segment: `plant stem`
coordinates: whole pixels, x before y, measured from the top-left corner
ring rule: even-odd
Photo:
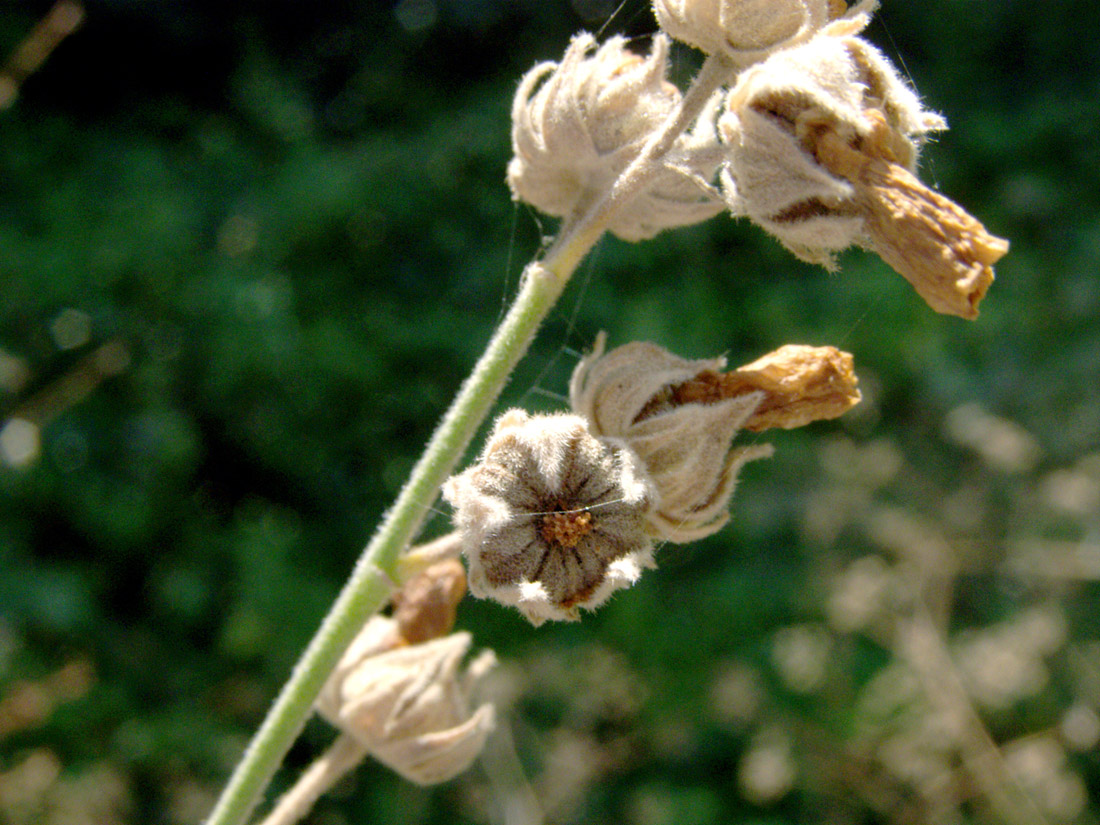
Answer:
[[[547,266],[549,261],[528,266],[519,294],[471,376],[467,379],[397,499],[364,552],[322,624],[293,671],[242,758],[208,821],[208,825],[239,825],[246,821],[256,802],[307,719],[318,693],[339,659],[365,621],[384,605],[393,590],[397,559],[420,528],[442,485],[454,468],[544,318],[564,288],[569,272],[558,273]]]
[[[1025,790],[1020,787],[1009,771],[999,750],[974,707],[939,632],[926,612],[919,609],[912,618],[899,624],[898,631],[899,650],[920,680],[929,703],[959,725],[958,746],[965,770],[986,799],[999,821],[1013,825],[1046,825],[1048,821]]]
[[[368,752],[367,747],[348,735],[342,733],[329,749],[311,765],[290,790],[283,795],[261,825],[292,825],[306,816],[316,801],[362,760]]]
[[[573,272],[604,232],[615,210],[645,186],[660,160],[672,146],[677,136],[695,119],[712,92],[728,78],[732,67],[721,58],[709,57],[676,111],[650,139],[605,197],[578,221],[567,221],[541,261],[536,260],[526,267],[519,292],[471,375],[464,382],[402,490],[360,558],[325,619],[295,667],[242,758],[207,821],[207,825],[243,825],[311,711],[314,700],[345,650],[367,619],[384,605],[396,583],[398,558],[419,531],[445,480],[452,472],[543,321],[559,297]]]

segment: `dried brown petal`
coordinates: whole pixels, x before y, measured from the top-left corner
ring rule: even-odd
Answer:
[[[774,428],[791,429],[842,415],[861,400],[851,355],[832,347],[813,347],[801,345],[787,345],[730,373],[705,372],[672,389],[672,404],[707,403],[762,390],[764,397],[742,427],[752,433]]]
[[[912,173],[891,160],[892,154],[886,147],[891,135],[883,122],[856,149],[834,134],[822,135],[815,155],[824,166],[854,184],[857,202],[864,216],[864,226],[874,250],[906,279],[935,311],[971,319],[977,317],[979,304],[994,279],[992,265],[1008,251],[1009,241],[991,235],[982,224],[954,202],[925,186]]]

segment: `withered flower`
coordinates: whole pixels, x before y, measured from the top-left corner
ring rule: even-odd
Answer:
[[[774,428],[791,429],[842,415],[861,400],[851,355],[830,346],[786,345],[746,365],[727,373],[703,372],[691,380],[674,388],[671,395],[676,403],[706,403],[751,392],[764,392],[764,397],[744,425],[745,431],[760,432]]]
[[[560,63],[539,63],[525,75],[515,95],[512,112],[513,157],[508,166],[507,180],[514,198],[555,217],[579,216],[601,198],[640,151],[649,137],[679,104],[680,92],[667,78],[669,39],[655,36],[651,53],[644,57],[627,50],[625,38],[615,36],[597,48],[595,38],[583,32],[574,38]],[[632,241],[647,238],[664,229],[691,224],[713,217],[725,208],[721,198],[710,184],[721,161],[716,137],[701,147],[698,135],[682,135],[645,190],[618,210],[608,229],[621,238]]]
[[[725,358],[685,360],[652,343],[633,342],[604,354],[604,335],[599,335],[593,353],[578,364],[570,385],[571,408],[590,421],[594,433],[623,440],[642,460],[659,494],[658,506],[647,515],[649,529],[662,539],[675,542],[692,541],[718,531],[729,519],[728,506],[740,468],[749,461],[772,454],[770,445],[731,446],[739,429],[758,431],[777,426],[788,428],[841,414],[860,399],[849,356],[832,348],[786,347],[741,369],[725,374]]]
[[[976,318],[978,305],[993,280],[992,266],[1008,249],[1007,241],[991,236],[980,223],[955,204],[922,185],[913,174],[920,145],[928,133],[947,127],[942,118],[925,110],[886,58],[867,42],[855,36],[867,21],[864,17],[834,21],[807,43],[778,52],[742,73],[730,94],[718,127],[729,150],[721,181],[732,213],[747,215],[802,259],[833,267],[835,252],[854,244],[869,246],[905,277],[934,310],[967,318]]]
[[[441,783],[466,770],[480,752],[495,721],[492,704],[484,704],[471,712],[470,698],[476,681],[491,667],[494,660],[491,651],[482,652],[463,674],[459,665],[472,643],[469,633],[459,632],[417,644],[405,645],[396,620],[376,615],[370,620],[342,658],[317,698],[317,710],[324,718],[367,747],[371,755],[412,782],[423,785]]]
[[[548,619],[576,620],[581,607],[592,609],[606,601],[615,590],[633,585],[644,567],[653,566],[651,539],[645,528],[645,518],[655,498],[653,487],[637,457],[620,441],[593,437],[584,419],[571,415],[531,416],[520,410],[511,410],[498,419],[484,451],[475,464],[446,483],[443,496],[455,509],[454,521],[463,538],[463,552],[469,564],[469,583],[472,594],[516,606],[535,626]]]

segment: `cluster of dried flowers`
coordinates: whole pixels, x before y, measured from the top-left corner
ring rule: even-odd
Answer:
[[[560,63],[540,63],[524,77],[515,96],[508,182],[515,198],[568,222],[582,221],[605,197],[659,129],[678,116],[684,96],[666,77],[671,37],[702,50],[729,75],[698,116],[644,174],[644,184],[609,217],[608,230],[631,242],[728,212],[762,226],[800,258],[833,267],[836,252],[856,243],[879,252],[937,311],[972,319],[993,278],[992,265],[1008,248],[958,206],[923,186],[913,174],[922,140],[946,124],[923,106],[886,58],[860,36],[876,0],[849,5],[841,0],[653,0],[661,32],[647,57],[630,52],[621,36],[600,45],[588,33],[575,36]],[[575,371],[570,386],[571,413],[535,416],[514,409],[500,416],[478,461],[445,484],[443,495],[454,509],[454,548],[466,556],[471,593],[517,607],[532,623],[579,618],[579,608],[594,609],[653,565],[655,542],[692,542],[722,528],[740,467],[771,452],[769,445],[733,446],[737,432],[796,427],[842,414],[860,400],[851,356],[830,347],[787,346],[728,373],[725,358],[687,360],[649,343],[631,343],[605,353],[603,335]],[[489,653],[461,672],[470,635],[452,632],[455,606],[467,587],[461,564],[454,557],[426,570],[397,593],[393,616],[371,619],[320,693],[318,710],[366,751],[418,784],[438,783],[464,770],[479,753],[494,720],[490,704],[471,710],[473,684],[489,665]]]
[[[517,409],[500,416],[479,460],[444,486],[444,497],[455,509],[455,521],[469,566],[471,593],[517,607],[532,622],[579,619],[579,608],[595,609],[617,590],[632,585],[645,567],[653,567],[653,542],[687,543],[714,533],[725,524],[738,471],[746,462],[771,454],[770,445],[732,446],[740,429],[758,432],[774,427],[791,428],[842,414],[860,400],[851,356],[830,347],[787,346],[735,371],[725,372],[725,359],[686,360],[650,343],[634,342],[605,353],[602,334],[593,352],[577,365],[570,385],[571,414],[531,416]]]
[[[701,113],[649,172],[637,195],[616,211],[607,228],[627,241],[647,238],[666,228],[695,223],[725,210],[761,225],[800,258],[833,267],[836,252],[856,243],[873,249],[909,280],[934,310],[973,319],[1007,245],[952,202],[923,186],[913,174],[921,143],[929,133],[946,127],[941,116],[926,111],[886,58],[859,36],[876,4],[869,0],[850,6],[839,0],[654,0],[661,29],[648,56],[633,54],[617,36],[601,46],[587,33],[574,38],[561,62],[539,64],[522,80],[513,104],[513,149],[507,178],[515,198],[568,222],[583,218],[640,154],[656,128],[677,114],[682,93],[666,79],[670,37],[697,47],[725,66],[729,81],[710,98]],[[851,357],[830,348],[787,347],[728,375],[723,359],[687,361],[651,344],[632,343],[605,354],[602,339],[575,372],[569,393],[574,415],[532,417],[515,410],[500,418],[479,461],[445,486],[469,565],[471,592],[516,606],[533,622],[577,618],[579,607],[594,608],[653,564],[653,541],[686,542],[711,534],[728,520],[728,504],[740,466],[769,452],[767,445],[732,446],[737,431],[796,426],[839,415],[859,400]]]
[[[919,149],[928,134],[947,127],[942,117],[926,110],[889,61],[860,35],[876,2],[865,0],[850,7],[840,0],[655,0],[654,7],[664,33],[656,36],[649,56],[634,55],[618,37],[600,46],[586,33],[575,37],[561,63],[541,63],[525,76],[513,103],[513,158],[507,174],[514,197],[552,216],[578,218],[639,153],[649,133],[679,105],[681,92],[666,79],[670,36],[727,62],[730,83],[718,91],[691,129],[680,136],[640,195],[616,214],[609,231],[627,240],[646,239],[667,228],[696,223],[726,210],[760,225],[800,258],[833,268],[835,253],[854,244],[872,248],[911,283],[934,310],[971,319],[993,279],[992,266],[1009,247],[958,206],[920,183],[914,175]]]

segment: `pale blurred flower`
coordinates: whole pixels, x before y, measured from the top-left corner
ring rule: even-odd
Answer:
[[[405,645],[398,634],[397,621],[377,615],[370,620],[342,658],[317,698],[317,710],[325,719],[367,747],[371,755],[412,782],[423,785],[441,783],[466,770],[481,751],[494,723],[494,707],[486,703],[471,712],[471,695],[478,679],[493,665],[493,654],[486,650],[462,673],[461,662],[472,642],[469,633],[461,632],[413,645]]]
[[[883,438],[859,444],[847,437],[836,437],[822,442],[819,449],[821,464],[826,473],[843,487],[856,486],[872,490],[878,489],[888,484],[896,477],[904,462],[901,450],[893,441]]]
[[[0,426],[0,460],[10,467],[21,468],[29,466],[39,457],[41,446],[41,430],[37,423],[13,416]]]
[[[782,628],[776,633],[772,648],[772,661],[785,684],[792,690],[799,693],[810,693],[820,688],[824,682],[832,655],[833,644],[831,634],[822,626],[815,624],[801,624]]]
[[[773,51],[805,41],[832,20],[874,10],[878,0],[865,0],[848,9],[844,0],[654,0],[653,6],[660,26],[671,37],[696,47],[706,53],[723,55],[737,65],[744,66],[762,59]]]
[[[954,647],[959,670],[975,699],[989,708],[1005,708],[1019,700],[1036,694],[1049,684],[1049,672],[1042,658],[1051,655],[1064,645],[1067,631],[1064,616],[1056,606],[1044,606],[1027,610],[1012,620],[979,630],[969,630],[961,633]]]
[[[606,601],[614,591],[634,584],[644,567],[653,567],[651,539],[645,529],[646,516],[658,496],[640,460],[621,440],[595,437],[582,417],[571,415],[530,416],[518,409],[500,416],[478,462],[446,483],[443,496],[455,509],[454,520],[463,537],[463,552],[469,564],[470,590],[476,596],[514,605],[536,626],[548,619],[577,620],[581,606],[591,610]]]
[[[890,567],[881,557],[872,555],[858,559],[848,566],[834,581],[827,598],[826,609],[830,624],[840,632],[854,632],[868,627],[885,607],[894,583],[894,576]]]
[[[974,450],[989,467],[1006,473],[1019,474],[1029,472],[1035,467],[1042,455],[1042,450],[1036,439],[1022,427],[1011,420],[988,413],[975,403],[968,403],[955,408],[948,413],[944,422],[945,433],[950,440],[959,445]]]
[[[1011,631],[1017,638],[1021,646],[1039,656],[1050,656],[1063,647],[1067,641],[1068,629],[1065,613],[1061,606],[1053,602],[1047,604],[1031,607],[1023,611],[1010,623]]]
[[[906,727],[887,737],[876,749],[876,756],[890,774],[901,782],[917,788],[939,781],[950,774],[955,757],[956,741],[952,738],[929,739],[919,727]]]
[[[1100,512],[1100,477],[1077,468],[1052,471],[1042,479],[1039,491],[1040,496],[1049,506],[1069,515],[1080,517],[1091,517]]]
[[[1062,737],[1069,747],[1075,750],[1084,752],[1095,748],[1100,739],[1100,717],[1094,707],[1079,701],[1069,707],[1063,715],[1059,727]]]
[[[893,660],[874,675],[860,690],[855,706],[854,718],[861,727],[856,730],[862,735],[871,735],[879,729],[908,719],[914,715],[923,716],[929,712],[924,699],[918,677],[908,665],[898,660]]]
[[[1088,802],[1088,792],[1080,776],[1068,767],[1064,748],[1051,736],[1034,736],[1012,742],[1003,748],[1006,767],[1020,785],[1044,813],[1059,821],[1074,821],[1084,810]]]
[[[721,722],[734,726],[746,724],[755,718],[763,702],[765,690],[758,672],[749,665],[737,662],[728,662],[721,667],[714,677],[710,690],[710,707],[713,715]]]
[[[745,797],[755,804],[768,804],[778,801],[792,789],[797,775],[797,767],[793,758],[790,738],[786,732],[773,726],[760,731],[755,735],[742,759],[738,769],[738,782]]]
[[[1021,698],[1034,695],[1048,683],[1049,675],[1043,663],[1027,651],[1014,646],[1006,640],[994,637],[981,636],[968,640],[958,646],[957,655],[960,670],[968,688],[976,700],[987,707],[998,709],[1006,708]]]

